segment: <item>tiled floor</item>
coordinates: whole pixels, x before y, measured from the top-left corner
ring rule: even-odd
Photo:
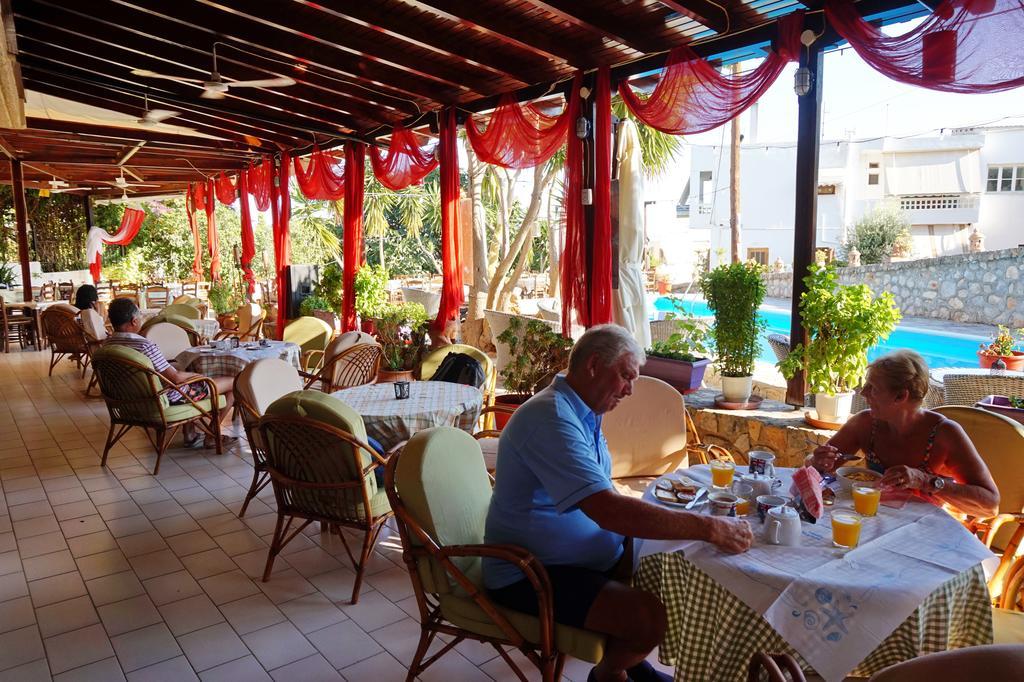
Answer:
[[[151,475],[155,454],[142,432],[132,432],[112,451],[106,469],[98,466],[108,425],[103,400],[83,398],[85,380],[65,361],[47,378],[48,352],[27,351],[0,356],[0,681],[141,681],[374,680],[403,680],[418,639],[419,626],[411,585],[400,558],[397,536],[382,539],[371,561],[358,606],[348,604],[354,574],[339,539],[321,535],[313,526],[285,549],[268,584],[259,581],[276,516],[271,488],[251,504],[244,520],[236,515],[251,479],[252,467],[244,444],[218,457],[213,451],[172,449],[164,456],[159,477]],[[422,675],[424,680],[513,680],[515,676],[491,647],[465,641]],[[571,660],[565,670],[567,679],[583,682],[591,666]]]

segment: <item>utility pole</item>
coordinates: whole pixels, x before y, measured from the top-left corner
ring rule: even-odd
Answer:
[[[731,263],[741,263],[740,204],[740,153],[741,137],[739,116],[737,115],[731,121],[730,176],[730,217],[731,239]],[[739,73],[739,63],[734,63],[731,68],[733,78],[737,77]]]

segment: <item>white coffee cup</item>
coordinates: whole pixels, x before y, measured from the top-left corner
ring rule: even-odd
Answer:
[[[778,506],[769,509],[766,514],[765,527],[765,540],[770,544],[788,546],[799,546],[801,542],[801,522],[798,512],[790,506]]]
[[[755,450],[748,453],[748,471],[752,474],[758,474],[770,477],[775,477],[774,464],[775,456],[772,452]]]
[[[736,505],[738,501],[738,497],[732,493],[724,492],[714,492],[709,495],[709,505],[711,515],[736,517]]]

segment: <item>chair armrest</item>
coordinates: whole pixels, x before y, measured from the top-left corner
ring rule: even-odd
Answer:
[[[222,329],[214,335],[213,340],[221,340],[233,338],[241,338],[242,333],[237,330],[226,329]]]
[[[313,358],[318,358],[314,366],[317,371],[321,371],[325,355],[325,351],[321,350],[310,350],[302,353],[300,363],[303,368],[308,368]]]
[[[215,383],[212,378],[204,376],[197,376],[177,384],[171,382],[158,373],[155,373],[159,376],[169,385],[159,392],[162,394],[175,390],[191,405],[205,415],[211,412],[215,414],[218,409],[218,400],[219,394]],[[206,410],[199,406],[198,402],[190,397],[186,392],[180,390],[188,385],[204,383],[209,386],[209,398],[211,402],[211,410]]]
[[[748,670],[748,682],[758,682],[761,678],[761,670],[767,672],[768,682],[788,682],[785,672],[788,672],[792,682],[806,682],[805,676],[794,658],[788,654],[769,654],[762,651],[757,651],[752,658]]]

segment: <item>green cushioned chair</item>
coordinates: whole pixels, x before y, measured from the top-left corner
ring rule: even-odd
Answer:
[[[421,638],[409,670],[409,680],[419,675],[437,659],[436,655],[424,661],[424,656],[438,633],[454,636],[456,641],[472,639],[493,645],[522,679],[526,678],[500,646],[518,647],[539,669],[545,682],[559,680],[565,655],[596,663],[603,657],[605,638],[602,634],[554,623],[551,588],[545,568],[528,551],[514,545],[484,545],[484,528],[491,495],[491,486],[478,443],[467,433],[451,427],[437,427],[416,433],[401,452],[390,457],[384,484],[394,511],[420,613]],[[518,564],[537,591],[540,618],[501,607],[489,599],[482,583],[482,559],[485,555]]]
[[[180,327],[188,336],[192,346],[199,345],[200,338],[198,332],[192,322],[192,319],[176,314],[168,314],[163,311],[148,319],[141,325],[139,333],[145,337],[148,329],[159,323],[168,323]]]
[[[207,377],[196,377],[177,386],[155,371],[152,362],[143,354],[132,348],[112,343],[105,343],[92,353],[93,366],[110,418],[110,428],[102,458],[101,465],[105,466],[110,450],[130,428],[137,426],[143,428],[157,452],[154,475],[158,473],[161,459],[170,441],[180,427],[191,422],[215,440],[218,455],[222,452],[220,433],[220,411],[226,404],[224,396],[219,395],[213,381]],[[207,384],[209,397],[198,401],[187,398],[181,404],[171,404],[169,395],[186,384]]]
[[[332,337],[333,331],[327,323],[315,317],[305,316],[296,319],[289,323],[283,331],[282,340],[300,345],[302,356],[302,369],[307,372],[316,372],[322,364],[324,352]]]
[[[201,319],[202,315],[198,307],[190,304],[180,303],[176,304],[172,303],[164,307],[160,313],[165,316],[176,315],[192,320],[196,320]]]
[[[373,469],[386,461],[366,443],[366,433],[362,418],[349,406],[337,398],[320,392],[299,390],[287,394],[270,404],[259,424],[266,464],[277,502],[278,518],[263,577],[265,583],[270,577],[274,560],[285,545],[314,520],[333,528],[343,526],[364,531],[364,539],[358,559],[353,555],[343,533],[338,533],[357,573],[350,602],[357,603],[365,568],[374,544],[391,512],[386,493],[378,488]],[[294,531],[289,530],[296,518],[303,521]]]

